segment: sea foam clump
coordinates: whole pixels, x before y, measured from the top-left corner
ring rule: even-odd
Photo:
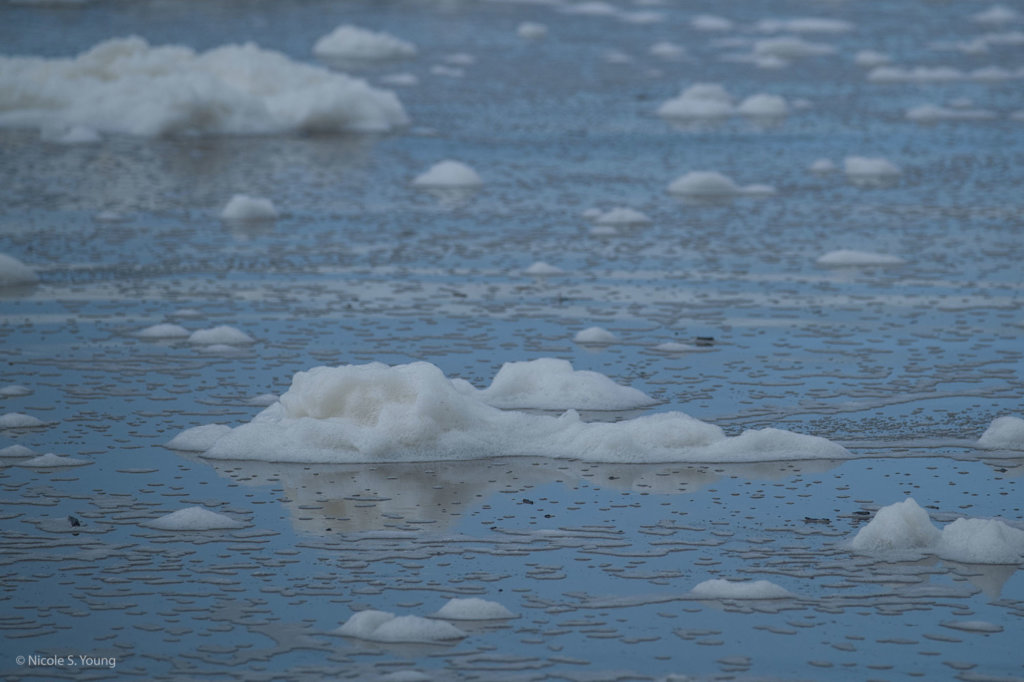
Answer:
[[[978,440],[977,447],[988,449],[1024,450],[1024,419],[1013,416],[1005,416],[994,419],[990,425]]]
[[[574,336],[574,341],[581,344],[604,345],[610,344],[618,342],[618,337],[611,332],[601,327],[593,326],[577,332]]]
[[[422,187],[449,188],[468,188],[480,186],[484,183],[481,178],[473,168],[462,162],[451,160],[445,160],[436,164],[413,180],[412,185]]]
[[[0,416],[0,429],[13,428],[34,428],[44,426],[45,422],[35,417],[21,413],[13,412]]]
[[[884,507],[878,510],[870,523],[860,529],[850,544],[855,550],[870,552],[929,548],[935,545],[941,535],[939,530],[933,525],[927,512],[917,504],[913,498],[907,498],[905,501]]]
[[[188,342],[199,345],[246,345],[255,343],[255,340],[249,335],[234,327],[226,325],[221,325],[213,328],[197,330],[189,336]]]
[[[663,103],[655,113],[666,118],[689,119],[712,119],[728,117],[734,113],[734,109],[732,96],[720,84],[712,83],[697,83],[683,90],[680,95]]]
[[[198,531],[232,529],[243,527],[245,523],[234,519],[226,515],[211,511],[199,506],[188,507],[150,521],[145,522],[141,525],[160,530],[177,531]]]
[[[669,184],[668,189],[670,193],[697,199],[725,199],[741,195],[754,196],[764,196],[774,194],[775,190],[771,185],[754,184],[741,187],[729,177],[717,171],[691,171],[679,177]]]
[[[902,553],[911,552],[933,554],[952,561],[982,564],[1014,564],[1024,562],[1024,531],[995,519],[957,519],[940,530],[933,525],[927,513],[911,497],[906,500],[880,509],[868,525],[860,529],[850,544],[854,550],[870,553]]]
[[[375,610],[365,610],[354,613],[342,626],[332,631],[336,634],[371,641],[395,643],[441,643],[459,640],[467,637],[466,633],[447,622],[410,615],[404,616],[397,616],[393,613]]]
[[[648,224],[652,220],[644,213],[628,207],[616,207],[601,214],[596,217],[595,222],[602,225],[631,225]]]
[[[92,464],[90,460],[81,459],[64,456],[60,456],[53,453],[49,453],[20,462],[18,466],[30,468],[53,468],[74,467]]]
[[[617,384],[604,374],[583,370],[574,370],[569,361],[552,358],[541,358],[530,361],[505,363],[493,379],[489,387],[478,391],[474,388],[472,395],[492,406],[507,409],[532,409],[555,410],[577,409],[588,410],[625,410],[654,405],[656,401],[637,389]]]
[[[727,437],[722,429],[679,412],[665,412],[617,422],[584,422],[573,409],[557,417],[497,409],[457,385],[431,363],[417,362],[393,367],[378,363],[317,368],[297,373],[279,401],[217,440],[204,456],[217,459],[342,463],[457,460],[505,456],[532,456],[607,462],[734,461],[767,461],[797,459],[836,459],[850,456],[844,448],[825,439],[773,429],[749,430],[736,437]]]
[[[497,602],[476,598],[453,598],[448,601],[434,616],[451,620],[494,620],[515,618],[516,614]]]
[[[712,579],[700,583],[693,588],[690,595],[699,599],[759,600],[774,599],[785,599],[794,597],[793,593],[778,585],[767,580],[745,581],[733,581],[722,579]]]
[[[322,37],[314,44],[313,51],[317,56],[335,59],[354,60],[377,60],[402,58],[416,56],[417,50],[415,45],[384,32],[376,32],[351,25],[341,25],[328,34]]]
[[[152,325],[136,332],[134,336],[147,339],[159,339],[182,338],[190,336],[190,332],[185,328],[179,325],[171,323],[163,323]]]
[[[184,46],[151,46],[139,36],[107,40],[74,58],[0,57],[0,126],[46,130],[81,126],[101,132],[145,136],[184,134],[276,134],[300,132],[386,132],[409,122],[399,99],[392,92],[371,87],[366,82],[316,66],[295,62],[279,52],[263,49],[254,44],[225,45],[200,54]]]
[[[235,194],[229,201],[222,210],[220,216],[225,221],[250,221],[273,220],[278,217],[278,211],[270,199],[250,196],[245,194]]]
[[[34,270],[19,260],[6,254],[0,253],[0,287],[11,286],[28,285],[38,283],[38,276]]]
[[[891,266],[902,265],[906,263],[905,259],[889,254],[843,249],[828,252],[816,259],[817,264],[832,267],[875,266]]]

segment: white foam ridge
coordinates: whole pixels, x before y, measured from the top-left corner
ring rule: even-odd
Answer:
[[[244,527],[246,524],[229,516],[215,512],[200,506],[192,506],[143,523],[144,526],[160,530],[175,531],[202,531],[232,529]]]
[[[581,344],[604,345],[617,343],[619,339],[615,334],[599,326],[594,326],[583,329],[574,335],[574,341]]]
[[[605,375],[598,372],[574,369],[569,361],[555,358],[540,358],[529,361],[504,363],[487,388],[480,391],[465,383],[466,390],[474,397],[492,406],[505,409],[580,410],[625,410],[651,406],[657,402],[643,392],[631,387],[619,385]],[[460,389],[463,384],[455,383]]]
[[[891,266],[902,265],[907,262],[901,257],[889,254],[846,249],[832,250],[817,258],[816,263],[820,265],[832,267],[863,266]]]
[[[722,579],[710,579],[700,583],[691,590],[690,596],[700,599],[760,600],[781,599],[793,598],[795,595],[784,588],[768,580],[737,581]]]
[[[563,269],[543,261],[536,261],[524,270],[524,274],[536,276],[554,276],[566,274]]]
[[[463,188],[476,187],[483,184],[482,179],[474,169],[465,163],[453,160],[443,160],[415,178],[412,182],[413,186],[444,188]]]
[[[21,261],[13,257],[6,254],[0,253],[0,287],[11,286],[28,285],[37,283],[39,279],[34,269],[28,266]]]
[[[718,171],[706,171],[702,170],[688,172],[672,181],[667,188],[670,193],[693,198],[718,199],[746,195],[769,195],[774,193],[775,189],[771,185],[756,184],[741,186],[728,176]]]
[[[993,420],[990,425],[978,440],[977,447],[987,449],[1000,449],[1024,451],[1024,419],[1014,416],[1002,416]]]
[[[15,444],[0,449],[0,458],[20,458],[33,457],[36,453],[25,445]]]
[[[515,618],[517,615],[500,603],[479,598],[472,597],[468,598],[452,598],[436,613],[434,617],[452,620],[494,620]]]
[[[848,156],[844,160],[844,171],[848,176],[855,177],[880,178],[895,178],[902,174],[901,168],[883,157]]]
[[[763,93],[757,93],[746,98],[739,105],[735,105],[733,96],[719,83],[695,83],[682,91],[677,97],[667,100],[655,112],[664,118],[686,120],[721,119],[737,114],[758,118],[779,118],[787,115],[789,111],[788,102],[782,96]]]
[[[191,332],[187,329],[179,325],[171,323],[159,323],[161,324],[152,325],[136,332],[135,336],[142,338],[155,339],[185,338],[190,336]]]
[[[149,136],[184,134],[283,134],[301,132],[386,132],[407,124],[409,120],[398,98],[392,92],[373,88],[364,81],[317,66],[297,62],[278,52],[264,49],[252,43],[223,46],[201,53],[181,45],[153,46],[138,36],[106,40],[74,58],[0,57],[0,126],[54,131],[78,127],[103,133]]]
[[[234,194],[222,210],[220,216],[225,221],[250,221],[273,220],[278,217],[278,212],[272,201],[268,198],[252,196],[244,194]]]
[[[0,416],[0,429],[13,428],[34,428],[44,426],[45,422],[35,417],[21,413],[15,412],[11,412]]]
[[[855,551],[876,554],[935,554],[942,558],[963,563],[992,564],[1015,564],[1024,562],[1024,531],[996,519],[976,519],[960,518],[940,529],[933,524],[927,512],[911,497],[906,500],[881,508],[867,525],[860,529],[849,544]]]
[[[30,468],[51,468],[74,467],[92,464],[90,460],[74,458],[67,456],[60,456],[53,453],[48,453],[18,463],[18,466]]]
[[[615,207],[605,212],[601,213],[595,217],[595,223],[602,225],[630,225],[647,224],[652,222],[650,218],[642,212],[629,207]]]
[[[430,619],[412,615],[398,616],[392,613],[376,610],[357,611],[342,625],[332,632],[336,634],[370,641],[394,643],[441,643],[459,640],[465,638],[467,634],[444,620]]]
[[[846,449],[826,439],[770,428],[746,431],[735,437],[726,436],[722,429],[680,412],[663,412],[615,422],[585,422],[574,409],[557,416],[496,409],[448,378],[438,367],[425,361],[393,366],[378,363],[315,368],[297,373],[279,401],[217,440],[203,455],[215,459],[338,463],[458,460],[505,456],[531,456],[606,462],[740,462],[803,459],[837,459],[851,456]]]
[[[191,333],[188,339],[189,343],[200,345],[225,345],[229,346],[255,344],[255,340],[249,335],[234,327],[227,325],[220,325],[212,328],[197,330]]]
[[[356,60],[372,60],[393,59],[411,57],[418,53],[415,45],[385,32],[377,32],[349,24],[345,24],[337,27],[330,33],[317,40],[312,50],[317,56],[335,59]]]

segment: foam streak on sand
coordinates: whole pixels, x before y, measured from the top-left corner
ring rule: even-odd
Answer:
[[[625,463],[684,461],[695,462],[736,462],[843,458],[849,456],[848,450],[826,439],[774,429],[749,430],[736,437],[727,437],[722,429],[680,412],[664,412],[616,422],[584,422],[576,411],[570,409],[558,417],[498,409],[446,377],[439,368],[425,361],[391,367],[380,363],[317,368],[296,374],[289,390],[275,404],[217,440],[205,453],[208,458],[223,459],[336,463],[457,460],[504,456],[534,456]]]

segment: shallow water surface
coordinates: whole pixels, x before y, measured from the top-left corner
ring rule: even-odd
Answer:
[[[415,59],[344,67],[378,87],[393,73],[413,74],[419,84],[394,87],[412,123],[390,134],[102,136],[97,143],[70,145],[45,141],[37,129],[0,128],[0,250],[34,267],[38,285],[0,288],[1,385],[29,389],[0,398],[0,413],[36,416],[43,426],[0,429],[0,443],[82,460],[80,467],[32,467],[20,456],[1,459],[3,674],[8,679],[431,679],[448,680],[781,679],[1022,679],[1023,564],[961,564],[924,552],[868,556],[848,544],[878,509],[913,496],[939,528],[961,517],[998,518],[1021,530],[1023,452],[975,447],[993,418],[1023,414],[1024,354],[1022,45],[1020,16],[995,25],[975,18],[985,4],[760,2],[717,8],[734,28],[710,33],[690,24],[705,8],[689,3],[613,2],[614,13],[580,14],[560,2],[91,2],[0,6],[3,53],[69,58],[108,38],[133,34],[203,50],[248,40],[311,64],[314,41],[341,22],[387,31],[418,45]],[[300,372],[316,366],[426,361],[483,389],[505,362],[560,357],[650,394],[658,405],[629,413],[583,413],[586,420],[620,421],[642,414],[681,411],[735,434],[767,426],[827,438],[849,449],[849,459],[748,463],[593,463],[541,457],[367,464],[221,461],[164,447],[189,426],[247,423]],[[516,619],[457,623],[467,637],[444,644],[380,643],[331,633],[358,610],[430,617],[452,597],[479,597],[505,605]],[[666,120],[654,112],[698,81],[720,83],[739,101],[758,92],[785,96],[789,113],[776,119]],[[757,22],[803,17],[842,19],[849,31],[798,35],[835,51],[766,64],[757,41],[794,33]],[[742,185],[771,184],[775,193],[711,199],[673,196],[668,183],[695,169],[720,171]],[[960,78],[879,83],[853,59],[860,50],[884,51],[899,68],[951,66]],[[194,330],[229,324],[256,339],[253,344],[212,347],[136,334],[163,321]],[[469,163],[484,180],[479,189],[424,190],[409,181],[446,157]],[[691,590],[715,578],[772,581],[791,595],[780,599],[697,598]],[[205,507],[244,523],[226,530],[162,531],[144,524],[190,505]],[[241,192],[273,199],[277,220],[241,223],[218,218],[228,199]],[[903,170],[896,178],[848,178],[842,164],[848,156],[884,157]],[[900,257],[900,265],[827,267],[816,259],[840,248]],[[601,231],[585,211],[621,206],[644,212],[651,222]],[[922,104],[990,112],[923,125],[905,115]],[[574,334],[595,325],[616,335],[612,345],[577,344]],[[546,38],[527,41],[515,32],[525,20],[547,25]],[[648,51],[661,40],[687,49],[677,61]],[[538,260],[562,269],[557,276],[525,274]],[[838,166],[825,174],[807,168],[822,157]],[[992,65],[1009,76],[970,75]]]

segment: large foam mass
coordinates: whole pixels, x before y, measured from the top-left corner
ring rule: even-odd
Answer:
[[[263,49],[252,43],[222,46],[200,54],[184,46],[151,46],[140,37],[110,39],[73,58],[0,57],[0,126],[56,129],[80,126],[103,132],[147,136],[187,133],[214,134],[264,134],[297,132],[388,131],[409,121],[395,94],[371,87],[366,82],[316,66],[295,62],[279,52]]]
[[[841,458],[850,455],[844,448],[825,439],[772,429],[748,431],[738,437],[728,438],[720,428],[679,412],[665,412],[617,422],[586,422],[572,409],[557,417],[497,409],[446,377],[437,366],[422,361],[404,365],[388,366],[380,363],[317,368],[296,374],[288,391],[250,422],[217,439],[205,456],[218,459],[319,462],[430,461],[508,456],[535,456],[609,462],[731,461]]]

